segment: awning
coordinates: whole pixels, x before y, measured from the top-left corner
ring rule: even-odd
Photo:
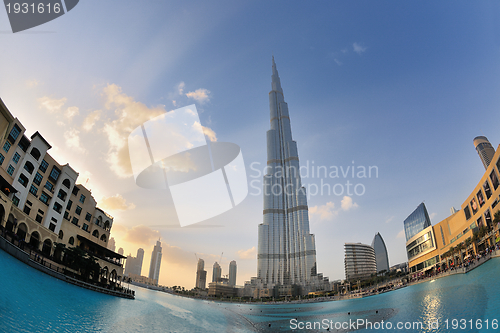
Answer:
[[[8,195],[12,193],[16,193],[18,192],[4,177],[0,175],[0,189],[4,194]]]
[[[100,251],[102,251],[106,257],[111,258],[125,259],[126,257],[107,248],[102,246],[103,245],[98,244],[87,238],[80,235],[77,235],[77,237],[81,242],[86,243]]]

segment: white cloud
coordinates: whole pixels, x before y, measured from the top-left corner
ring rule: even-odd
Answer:
[[[30,88],[38,86],[39,82],[39,81],[35,79],[30,79],[32,80],[27,80],[26,82],[26,86]]]
[[[49,113],[52,113],[59,112],[64,104],[66,103],[67,99],[65,98],[57,99],[53,99],[47,96],[38,99],[39,104],[41,108],[45,108]]]
[[[344,196],[341,202],[341,208],[345,211],[347,211],[354,208],[357,208],[358,206],[357,204],[353,202],[352,198],[348,196]]]
[[[335,57],[334,61],[335,61],[337,65],[342,66],[343,63],[337,59]]]
[[[202,126],[203,130],[203,132],[208,139],[213,142],[216,142],[217,140],[216,134],[212,129],[208,127]]]
[[[106,99],[105,106],[107,110],[114,110],[114,114],[116,115],[116,119],[104,125],[104,132],[108,139],[109,148],[107,161],[112,171],[120,177],[127,177],[132,175],[132,171],[127,142],[128,136],[134,129],[150,119],[166,112],[163,107],[156,107],[150,108],[140,102],[136,102],[133,98],[122,93],[121,87],[111,84],[103,89],[103,95]]]
[[[100,207],[106,210],[128,210],[136,208],[135,204],[131,203],[127,203],[125,199],[120,194],[116,194],[116,195],[108,197],[103,197],[98,203],[99,207]]]
[[[86,170],[87,171],[81,172],[79,174],[76,183],[79,184],[84,184],[91,178],[92,174],[92,173]]]
[[[72,148],[81,153],[86,153],[86,149],[83,148],[80,143],[79,132],[78,130],[74,129],[70,129],[64,133],[65,143],[68,148]]]
[[[332,202],[327,202],[325,205],[309,207],[309,213],[312,215],[318,216],[321,220],[329,220],[335,216],[336,216],[338,212],[334,209],[335,207],[334,203]]]
[[[88,114],[88,115],[84,120],[82,126],[82,128],[86,131],[90,131],[98,120],[100,119],[101,114],[101,110],[96,110]]]
[[[119,229],[125,229],[125,236],[122,238],[126,241],[140,245],[149,245],[156,240],[160,238],[161,235],[159,231],[151,229],[150,227],[142,225],[138,225],[128,229],[126,227],[122,227]],[[115,227],[114,225],[114,229],[116,229]]]
[[[402,230],[397,234],[396,238],[405,238],[405,234],[404,230]]]
[[[385,222],[385,223],[389,223],[393,220],[395,216],[392,216],[388,218]]]
[[[237,251],[239,259],[255,259],[257,256],[257,251],[255,246],[251,248],[246,250],[239,250]]]
[[[66,109],[65,116],[69,119],[70,119],[79,114],[79,108],[75,106],[73,106]]]
[[[209,101],[210,97],[210,91],[206,89],[202,88],[201,88],[199,89],[198,89],[193,92],[189,92],[185,94],[188,98],[191,98],[195,100],[200,103],[204,103]]]
[[[429,217],[431,220],[435,218],[437,215],[437,213],[433,212],[435,213],[431,213],[429,216]]]
[[[180,82],[177,86],[177,91],[178,95],[183,95],[185,86],[185,83],[184,82]]]
[[[367,47],[365,47],[360,44],[356,42],[354,43],[353,44],[353,48],[354,52],[359,53],[357,54],[361,54],[366,51]]]

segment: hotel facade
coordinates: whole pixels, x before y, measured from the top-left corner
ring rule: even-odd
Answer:
[[[96,257],[101,268],[101,280],[118,281],[123,274],[123,266],[122,261],[125,257],[107,248],[114,218],[99,208],[90,191],[81,184],[75,184],[79,174],[69,164],[61,165],[47,152],[52,146],[36,131],[29,139],[25,134],[26,130],[18,119],[14,117],[0,99],[0,226],[8,233],[12,234],[19,241],[48,258],[62,255],[56,251],[55,243],[65,244],[66,248],[77,246]]]
[[[436,224],[432,225],[424,204],[420,204],[417,208],[404,222],[409,272],[414,273],[428,272],[456,264],[455,258],[461,256],[460,261],[467,255],[480,251],[495,245],[498,226],[493,224],[494,214],[499,211],[500,189],[499,183],[500,167],[500,145],[495,152],[492,148],[486,155],[477,149],[486,170],[476,186],[462,204],[460,210],[453,210],[453,214]],[[489,230],[486,236],[476,242],[472,242],[475,233],[483,226]],[[450,249],[455,248],[462,243],[463,252],[450,256]],[[489,143],[485,137],[481,137],[481,144]],[[477,148],[477,137],[474,142]],[[483,155],[488,156],[487,160]]]

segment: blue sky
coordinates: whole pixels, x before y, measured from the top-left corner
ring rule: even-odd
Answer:
[[[5,11],[0,11],[0,36],[3,45],[0,55],[0,97],[31,134],[37,130],[55,147],[50,152],[62,163],[68,162],[87,179],[97,201],[116,218],[112,233],[128,255],[142,246],[146,251],[143,273],[147,273],[150,253],[157,237],[162,237],[164,255],[159,283],[194,287],[196,260],[193,252],[205,259],[211,279],[211,265],[222,256],[223,275],[230,260],[238,261],[238,285],[256,274],[257,225],[262,222],[262,196],[249,195],[238,207],[206,222],[225,227],[184,229],[156,226],[177,223],[169,194],[138,188],[122,163],[123,139],[138,119],[196,102],[202,124],[214,130],[218,141],[238,143],[242,150],[250,180],[252,175],[251,162],[266,163],[266,133],[269,128],[268,92],[271,88],[271,58],[274,54],[291,117],[293,137],[297,141],[301,163],[329,166],[377,166],[379,178],[326,180],[332,183],[361,183],[365,189],[363,196],[316,195],[309,198],[311,232],[316,234],[318,270],[333,279],[344,278],[343,249],[344,242],[370,243],[378,231],[388,246],[390,265],[406,261],[402,221],[424,200],[434,224],[447,217],[451,206],[459,207],[477,183],[484,170],[472,143],[474,136],[486,135],[495,148],[500,144],[499,124],[500,89],[500,4],[493,2],[442,1],[438,2],[360,1],[289,2],[241,1],[198,2],[192,1],[86,1],[56,20],[24,32],[12,34]],[[319,183],[319,179],[302,179],[304,184]]]

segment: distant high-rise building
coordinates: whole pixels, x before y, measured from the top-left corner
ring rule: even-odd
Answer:
[[[485,136],[479,136],[475,138],[474,139],[474,145],[477,151],[485,169],[487,169],[492,159],[495,154],[495,150],[491,144]]]
[[[234,262],[234,260],[230,262],[229,267],[229,285],[234,286],[236,285],[237,266],[236,261],[235,260]]]
[[[159,274],[161,262],[162,254],[161,250],[162,250],[160,241],[157,241],[152,252],[151,261],[150,263],[149,278],[152,279],[157,285],[159,281]]]
[[[196,282],[196,287],[200,289],[206,289],[206,278],[207,272],[208,271],[204,270],[204,260],[200,258],[198,261],[197,265]]]
[[[361,280],[370,278],[372,274],[377,273],[377,268],[375,252],[374,248],[372,246],[359,243],[345,243],[345,272],[346,280]]]
[[[221,280],[222,270],[220,265],[216,262],[215,262],[213,266],[213,269],[212,282],[220,282]]]
[[[123,248],[119,248],[118,251],[119,254],[122,255],[124,254],[124,252]]]
[[[116,240],[112,237],[111,237],[108,242],[107,248],[110,250],[114,252],[116,248],[115,241]]]
[[[371,245],[374,249],[376,258],[377,273],[382,271],[389,272],[389,265],[388,254],[386,246],[384,241],[380,233],[377,233],[374,237],[374,238]]]
[[[432,225],[426,208],[424,203],[422,203],[404,220],[404,229],[407,242],[414,236],[428,227]]]
[[[282,285],[289,286],[295,284],[305,285],[317,277],[315,241],[314,235],[310,233],[306,192],[301,183],[297,144],[292,138],[290,120],[287,103],[285,101],[276,65],[273,57],[272,64],[272,89],[269,94],[270,116],[270,129],[267,133],[267,172],[263,180],[264,203],[263,212],[263,223],[258,226],[258,278],[269,287],[276,285]]]
[[[455,207],[451,207],[450,210],[451,215],[452,215],[458,212],[459,210],[458,211]]]
[[[143,260],[144,254],[144,250],[140,247],[137,252],[137,256],[136,257],[132,257],[131,255],[127,256],[124,275],[128,275],[133,274],[137,275],[141,275]]]

